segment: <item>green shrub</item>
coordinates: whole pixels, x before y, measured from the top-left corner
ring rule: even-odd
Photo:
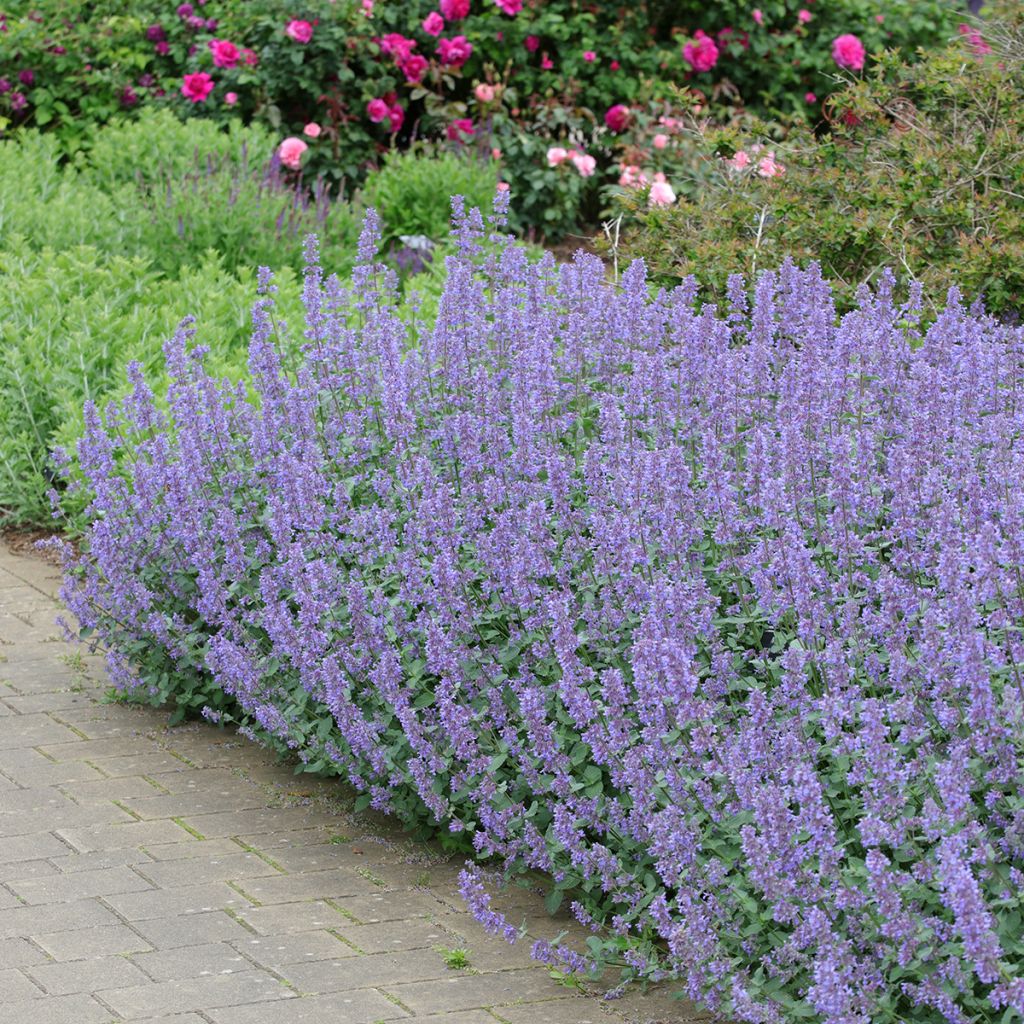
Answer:
[[[729,275],[779,266],[788,255],[801,263],[816,259],[833,282],[841,308],[849,308],[860,283],[875,280],[884,267],[892,267],[903,279],[923,282],[926,294],[940,296],[955,278],[966,294],[983,294],[989,311],[1012,318],[1024,309],[1024,136],[1019,113],[1024,103],[1024,25],[1019,15],[984,29],[991,54],[978,54],[968,37],[909,66],[895,53],[884,54],[871,75],[834,97],[832,133],[822,139],[800,130],[772,149],[785,170],[781,175],[762,177],[757,167],[764,154],[754,152],[746,169],[737,170],[726,162],[740,152],[751,154],[754,140],[732,130],[706,133],[702,160],[712,168],[698,197],[686,196],[683,181],[678,204],[648,211],[646,190],[619,190],[619,207],[637,220],[626,232],[617,257],[642,257],[663,283],[693,272],[718,300],[725,296]]]
[[[362,197],[363,203],[376,209],[384,225],[384,245],[399,243],[403,236],[424,236],[436,243],[445,240],[449,234],[450,212],[450,197],[456,194],[464,196],[468,205],[486,209],[492,201],[498,181],[498,170],[495,162],[474,160],[470,155],[442,149],[423,148],[391,153],[380,168],[369,176]]]

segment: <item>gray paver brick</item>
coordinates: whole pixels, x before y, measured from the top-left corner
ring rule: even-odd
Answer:
[[[157,918],[163,918],[234,908],[240,910],[252,905],[230,887],[222,883],[208,883],[165,890],[158,889],[136,892],[130,892],[107,896],[105,902],[128,921],[138,921]]]
[[[67,727],[59,724],[45,714],[26,714],[0,718],[0,749],[30,747],[39,746],[43,744],[53,744],[60,748],[70,747],[83,742]]]
[[[23,936],[30,937],[63,929],[69,931],[119,923],[115,915],[95,900],[78,900],[73,902],[8,909],[0,917],[0,938]]]
[[[298,904],[284,904],[250,908],[238,911],[239,918],[261,935],[287,934],[335,928],[347,919],[334,908],[321,900]]]
[[[134,848],[156,844],[195,841],[188,831],[171,821],[141,822],[130,820],[125,823],[112,826],[104,825],[56,829],[60,837],[76,850],[82,853],[113,849]]]
[[[132,958],[132,962],[157,981],[166,981],[235,973],[253,970],[253,964],[234,947],[223,942],[191,945],[167,950],[159,950],[138,955]]]
[[[374,990],[364,990],[350,993],[305,997],[262,1007],[234,1007],[210,1011],[209,1015],[216,1024],[343,1024],[374,1024],[378,1021],[404,1020],[411,1019],[409,1014]]]
[[[152,945],[134,931],[120,923],[69,931],[56,931],[34,935],[32,939],[58,962],[119,955],[150,950]]]
[[[501,1017],[510,1024],[617,1024],[623,1020],[622,1016],[614,1009],[592,998],[588,999],[577,998],[570,1000],[559,1000],[553,1003],[533,1003],[523,1006],[504,1006],[498,1011]],[[674,1024],[677,1018],[672,1018]]]
[[[453,945],[452,938],[439,922],[423,919],[415,919],[373,924],[355,925],[345,921],[334,930],[366,953],[398,952],[402,950],[430,948],[436,945]]]
[[[9,888],[31,905],[59,903],[75,898],[86,898],[135,892],[141,890],[152,890],[152,885],[128,867],[117,867],[10,882]]]
[[[63,856],[69,854],[69,847],[54,836],[45,833],[35,835],[29,834],[6,838],[0,838],[0,864],[48,858],[52,856]]]
[[[185,946],[233,940],[245,940],[253,934],[223,910],[139,921],[132,926],[144,939],[158,949],[169,949]]]
[[[435,1013],[460,1009],[467,1009],[512,1003],[548,1000],[566,996],[544,973],[534,969],[517,970],[481,975],[460,974],[438,980],[384,985],[385,990],[396,997],[415,1013]]]
[[[394,953],[385,953],[349,957],[336,960],[293,965],[280,968],[279,973],[295,986],[302,993],[312,994],[342,991],[367,987],[385,987],[391,984],[443,978],[453,973],[445,965],[439,953],[431,949],[420,949]]]
[[[45,962],[47,957],[38,947],[21,937],[0,940],[0,969],[26,966],[36,963]]]
[[[158,863],[152,863],[140,869],[143,875],[162,888],[167,888],[219,881],[238,880],[241,887],[246,893],[254,893],[256,888],[253,880],[268,875],[279,875],[278,871],[256,855],[242,852],[234,845],[235,853],[224,856],[211,855],[207,857],[170,860]]]
[[[205,840],[196,840],[191,836],[187,836],[185,841],[172,843],[146,844],[145,850],[154,860],[162,862],[186,859],[201,859],[232,856],[242,851],[243,847],[233,840],[224,838]]]
[[[354,896],[364,893],[369,884],[366,879],[351,871],[333,870],[300,875],[274,873],[273,877],[248,879],[241,887],[254,901],[265,905]]]
[[[146,975],[123,957],[115,955],[75,961],[47,964],[26,968],[26,972],[40,984],[49,994],[62,995],[78,993],[95,994],[109,988],[119,988],[147,982]]]
[[[40,988],[32,983],[21,970],[11,969],[0,970],[0,1004],[41,998],[44,994]]]
[[[321,930],[280,935],[250,936],[232,941],[233,947],[258,963],[280,973],[284,966],[359,955],[354,949],[326,930]]]
[[[395,892],[377,892],[352,898],[337,899],[337,904],[344,911],[354,916],[359,923],[373,923],[429,916],[444,913],[447,908],[427,892],[416,890],[407,890]]]
[[[273,977],[263,971],[252,970],[228,975],[150,983],[110,990],[103,992],[103,1001],[124,1017],[154,1016],[201,1010],[206,1012],[218,1007],[243,1006],[247,1012],[250,1004],[296,998],[293,993]]]
[[[31,1024],[113,1024],[115,1019],[109,1011],[91,996],[81,995],[68,995],[6,1003],[3,1008],[5,1019],[12,1022],[31,1022]]]

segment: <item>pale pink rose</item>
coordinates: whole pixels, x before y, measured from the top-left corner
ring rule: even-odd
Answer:
[[[313,33],[313,26],[310,22],[303,20],[293,19],[285,26],[285,34],[294,41],[304,44],[311,40]]]
[[[650,189],[648,201],[649,206],[668,206],[675,202],[676,195],[670,184],[665,180],[665,176],[659,173],[652,184]]]
[[[316,139],[320,135],[322,130],[320,125],[315,122],[310,122],[303,127],[303,134],[310,138]]]
[[[502,156],[502,151],[498,147],[492,148],[491,155],[493,160],[500,160]]]
[[[735,170],[742,170],[750,164],[751,160],[750,155],[742,149],[735,153],[731,159],[727,160],[727,164]]]
[[[782,175],[785,171],[784,166],[776,162],[774,158],[774,152],[770,151],[758,163],[758,174],[762,177],[769,178]]]
[[[503,181],[497,182],[497,190],[503,192],[509,190],[509,183]]]
[[[759,26],[763,25],[764,16],[762,11],[759,9],[754,9],[752,12],[752,18]]]
[[[578,153],[574,153],[571,157],[572,162],[581,177],[589,177],[594,174],[596,167],[596,161],[594,157],[586,154]]]
[[[875,19],[878,24],[882,24],[884,21],[884,14],[876,14]]]
[[[493,86],[486,83],[480,83],[475,87],[474,94],[477,100],[481,103],[489,103],[493,101],[496,94]]]
[[[427,16],[422,23],[422,29],[429,35],[436,37],[443,31],[445,22],[443,16],[436,11],[432,11]]]
[[[800,23],[809,23],[812,19],[812,15],[810,11],[806,9],[800,9],[797,13],[797,18]]]
[[[619,185],[625,187],[645,187],[648,183],[646,176],[639,166],[633,165],[623,165],[619,180]]]
[[[375,0],[362,0],[361,6],[362,8],[362,13],[368,18],[373,16]]]
[[[238,94],[234,92],[229,92],[225,94],[224,103],[229,106],[235,105],[238,101]]]
[[[303,140],[296,137],[290,137],[283,140],[278,149],[281,163],[291,169],[298,169],[301,165],[302,154],[307,150],[308,146]]]
[[[553,167],[557,166],[566,160],[569,155],[566,149],[562,147],[551,147],[547,152],[547,160],[549,167]]]
[[[864,68],[866,53],[864,46],[857,36],[847,33],[836,38],[833,43],[832,50],[832,56],[838,66],[847,70],[859,71]]]
[[[669,138],[667,135],[659,133],[653,137],[652,143],[655,149],[662,150],[668,146],[669,142]]]

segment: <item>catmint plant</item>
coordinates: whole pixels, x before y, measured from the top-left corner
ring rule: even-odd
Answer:
[[[943,313],[924,330],[919,290],[900,302],[890,275],[840,319],[818,267],[783,266],[747,285],[736,277],[722,310],[699,304],[694,280],[652,295],[640,262],[613,284],[596,257],[533,260],[502,233],[506,198],[499,193],[490,223],[456,199],[446,286],[434,322],[399,313],[394,275],[377,262],[378,223],[368,214],[351,283],[321,273],[315,239],[307,241],[303,324],[279,321],[270,274],[262,271],[245,384],[210,377],[187,320],[165,346],[171,389],[159,404],[134,366],[129,397],[103,412],[90,407],[76,457],[90,498],[90,525],[63,592],[88,639],[105,647],[114,681],[128,694],[227,722],[348,780],[370,805],[470,850],[462,894],[485,926],[515,941],[518,930],[495,909],[479,861],[507,875],[541,871],[593,935],[583,951],[540,939],[533,954],[570,972],[614,962],[626,978],[667,979],[684,995],[739,1023],[1011,1022],[1024,1012],[1021,899],[1024,888],[1024,577],[1024,330],[1000,324],[950,291]]]

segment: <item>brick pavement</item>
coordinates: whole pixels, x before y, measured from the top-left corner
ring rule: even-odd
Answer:
[[[485,933],[467,913],[455,887],[460,863],[427,844],[412,843],[383,816],[351,811],[352,794],[336,780],[312,780],[276,763],[272,754],[203,722],[168,729],[162,712],[109,702],[101,661],[63,643],[56,626],[58,571],[40,559],[14,553],[0,542],[0,1002],[4,1024],[368,1024],[407,1020],[431,1024],[681,1024],[708,1018],[662,994],[632,994],[612,1004],[559,983],[528,957],[528,941],[512,946]],[[549,937],[573,922],[547,918],[539,895],[520,891],[509,905],[535,931]],[[468,949],[468,967],[448,968],[441,950]]]

